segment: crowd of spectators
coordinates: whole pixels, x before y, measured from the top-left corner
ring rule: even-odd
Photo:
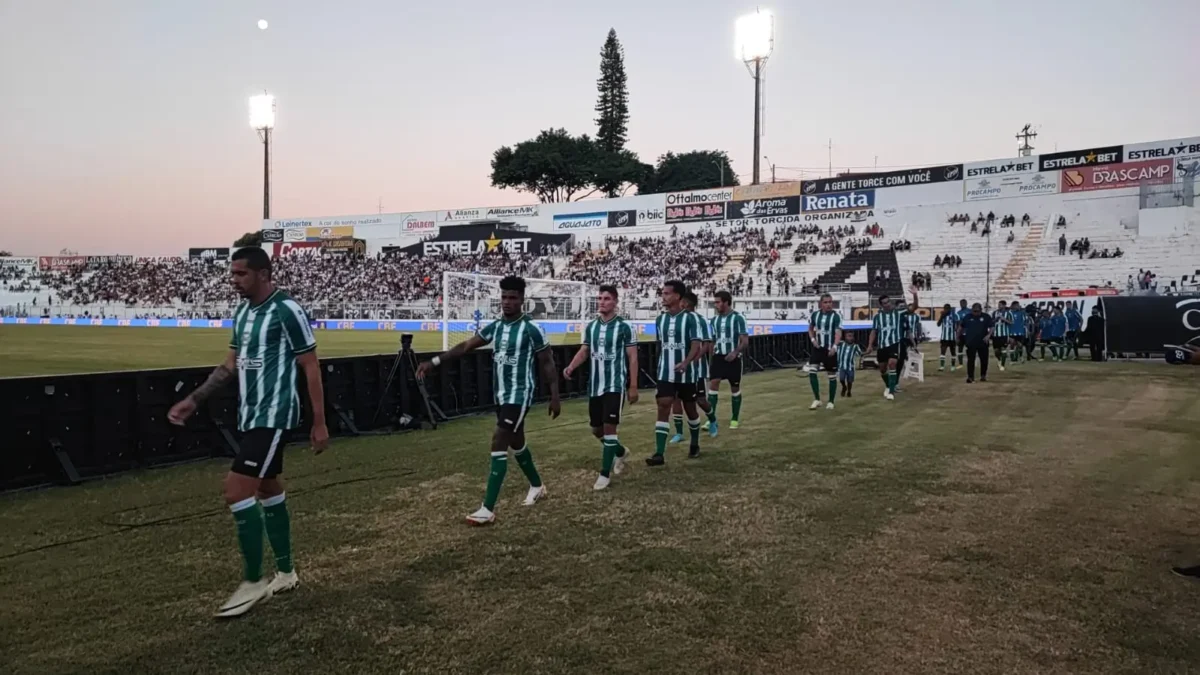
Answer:
[[[919,290],[932,290],[932,276],[928,273],[923,273],[914,271],[911,276],[910,283]]]
[[[897,252],[906,251],[910,251],[912,247],[911,241],[904,239],[906,240],[895,240],[890,243],[890,249]]]
[[[960,256],[949,254],[944,255],[946,256],[936,256],[932,264],[934,268],[956,268],[961,266],[962,262],[962,258]]]

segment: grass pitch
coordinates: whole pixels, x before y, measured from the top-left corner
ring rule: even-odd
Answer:
[[[481,500],[492,420],[485,416],[403,436],[339,440],[321,458],[291,446],[286,461],[300,589],[258,607],[240,621],[216,622],[209,615],[236,585],[240,570],[231,518],[216,497],[227,462],[215,461],[130,474],[75,487],[0,496],[0,659],[5,673],[785,673],[891,673],[1188,672],[1200,669],[1200,584],[1171,576],[1169,565],[1200,561],[1200,430],[1194,371],[1186,368],[1070,363],[1023,365],[968,387],[957,372],[906,385],[895,403],[882,400],[879,378],[860,372],[857,395],[831,411],[808,411],[808,383],[791,371],[747,377],[743,428],[703,442],[704,456],[691,462],[673,445],[665,469],[650,470],[639,461],[652,449],[653,408],[647,402],[628,408],[622,438],[635,453],[631,469],[603,493],[591,490],[601,448],[587,433],[585,404],[571,401],[556,422],[539,407],[529,418],[529,440],[551,497],[531,509],[519,506],[526,483],[515,465],[509,470],[494,528],[472,529],[462,520]]]
[[[215,365],[223,359],[228,348],[231,330],[226,329],[25,325],[0,325],[0,377],[7,377]],[[353,331],[330,330],[317,332],[318,352],[323,357],[348,356],[397,352],[400,344],[401,331]],[[443,335],[439,332],[414,332],[414,351],[441,351]],[[551,335],[553,344],[578,343],[579,335]]]

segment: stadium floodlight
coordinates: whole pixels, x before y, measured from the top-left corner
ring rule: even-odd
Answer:
[[[770,11],[761,9],[752,14],[746,15],[738,19],[735,24],[735,56],[744,63],[754,79],[754,123],[752,184],[760,184],[761,102],[761,83],[766,61],[773,52],[774,40],[774,18]]]
[[[270,219],[270,149],[271,133],[275,125],[276,117],[276,104],[275,97],[265,92],[263,94],[252,96],[249,100],[249,106],[250,126],[257,131],[264,146],[263,220]]]

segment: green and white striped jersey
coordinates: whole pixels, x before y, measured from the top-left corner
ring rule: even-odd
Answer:
[[[914,344],[918,341],[922,333],[920,315],[913,311],[907,310],[901,313],[904,337],[912,340]]]
[[[675,314],[663,313],[656,319],[656,335],[661,347],[658,362],[658,380],[677,383],[696,383],[699,372],[696,362],[692,364],[681,373],[675,373],[675,367],[686,359],[692,342],[702,340],[698,317],[694,312],[681,311]]]
[[[957,332],[958,318],[954,312],[948,312],[943,315],[941,319],[940,334],[941,341],[955,341]]]
[[[1002,310],[998,309],[993,313],[994,322],[993,337],[1010,337],[1010,322],[1009,311],[1006,309]]]
[[[862,348],[856,343],[842,342],[838,344],[836,353],[837,363],[837,367],[839,371],[852,371],[857,369],[858,359],[862,354]]]
[[[713,343],[713,338],[712,331],[708,321],[698,313],[694,312],[701,337],[701,341],[705,343]],[[707,380],[709,373],[709,363],[708,356],[704,355],[695,362],[698,380]]]
[[[619,316],[615,316],[607,322],[599,318],[592,320],[587,326],[583,335],[583,344],[588,347],[590,359],[589,396],[595,397],[610,393],[623,393],[627,388],[629,376],[629,364],[626,352],[627,347],[636,345],[636,338],[632,326]]]
[[[235,350],[239,392],[238,425],[241,432],[256,428],[293,429],[299,425],[301,406],[297,385],[296,356],[315,350],[316,342],[308,318],[303,309],[282,291],[276,290],[258,306],[252,306],[248,300],[243,300],[234,313],[231,349]]]
[[[873,317],[873,328],[876,332],[877,346],[885,348],[897,345],[901,341],[902,333],[902,319],[901,312],[896,309],[886,311],[880,311]]]
[[[495,320],[482,328],[477,335],[493,346],[493,383],[496,405],[530,405],[536,392],[535,372],[535,354],[549,347],[549,343],[542,328],[523,314],[512,321]]]
[[[714,336],[714,354],[719,355],[727,355],[736,349],[740,336],[748,334],[746,320],[741,314],[735,311],[731,311],[725,315],[718,314],[712,321]]]
[[[812,314],[809,320],[810,324],[810,335],[816,347],[828,349],[834,346],[837,331],[841,330],[842,318],[836,311],[831,310],[827,312],[819,311]]]

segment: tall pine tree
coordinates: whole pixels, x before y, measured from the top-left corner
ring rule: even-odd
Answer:
[[[598,98],[595,110],[598,115],[596,121],[598,128],[596,139],[599,148],[604,151],[617,154],[623,150],[627,139],[628,107],[627,80],[624,65],[624,53],[614,28],[610,30],[601,52],[600,76],[597,81]],[[609,196],[615,196],[613,186],[609,186]]]

